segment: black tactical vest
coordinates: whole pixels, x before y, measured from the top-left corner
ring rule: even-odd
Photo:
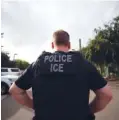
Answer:
[[[69,52],[67,53],[58,51],[54,53],[52,53],[44,52],[38,59],[36,63],[35,64],[35,78],[33,81],[33,85],[32,90],[33,88],[33,94],[35,114],[35,120],[92,120],[94,119],[89,119],[90,112],[88,104],[89,100],[89,88],[87,78],[87,74],[85,68],[85,63],[82,56],[77,52]]]

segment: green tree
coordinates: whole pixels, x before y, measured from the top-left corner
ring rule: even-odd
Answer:
[[[1,67],[8,67],[10,63],[9,57],[6,53],[2,52],[1,53]]]
[[[106,50],[108,51],[108,55],[111,54],[112,59],[113,60],[109,62],[116,62],[116,64],[119,64],[119,51],[118,53],[119,49],[119,16],[118,16],[112,20],[109,24],[104,25],[104,28],[103,29],[99,28],[94,30],[96,34],[95,39],[99,40],[97,39],[103,39],[107,40],[109,47],[110,45],[110,50]]]
[[[28,62],[23,60],[18,59],[16,60],[15,61],[15,66],[21,69],[22,70],[26,69],[29,65],[29,63]]]
[[[108,24],[106,26],[105,24],[103,29],[99,27],[98,29],[94,29],[94,30],[96,34],[94,38],[95,39],[90,40],[87,46],[83,48],[82,47],[82,52],[85,58],[87,59],[99,67],[101,72],[103,71],[104,66],[108,66],[111,62],[112,63],[119,65],[119,51],[118,53],[119,49],[119,16],[115,18]]]
[[[106,24],[105,24],[103,29],[99,27],[98,29],[94,29],[94,30],[96,34],[95,38],[99,38],[100,37],[102,39],[106,39],[111,43],[119,43],[119,16],[117,16],[117,17],[113,19],[110,23]]]
[[[14,61],[12,61],[10,60],[8,55],[6,53],[2,52],[1,53],[1,67],[17,67],[21,69],[22,70],[26,69],[29,65],[30,64],[26,61],[18,59]]]

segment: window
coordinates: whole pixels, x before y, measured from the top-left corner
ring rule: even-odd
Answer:
[[[19,69],[12,68],[11,71],[14,72],[19,72]]]
[[[8,72],[8,69],[1,69],[1,72]]]

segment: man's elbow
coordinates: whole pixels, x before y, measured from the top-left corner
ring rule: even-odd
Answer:
[[[9,92],[11,95],[16,94],[18,90],[17,91],[16,86],[14,82],[10,88],[9,87]]]
[[[108,94],[106,96],[109,101],[110,101],[114,98],[113,97],[112,93]]]
[[[109,85],[106,85],[105,87],[97,91],[97,97],[98,95],[100,99],[101,97],[104,101],[108,101],[107,102],[112,100],[113,99],[113,95],[111,89]]]
[[[104,106],[104,107],[108,105],[111,101],[113,98],[113,97],[112,93],[107,94],[101,95],[101,98],[99,99],[103,100]]]
[[[9,93],[12,94],[14,93],[14,88],[13,90],[11,86],[9,89]]]

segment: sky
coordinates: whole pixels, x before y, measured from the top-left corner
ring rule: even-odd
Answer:
[[[94,37],[94,28],[102,27],[104,25],[103,24],[107,23],[119,14],[119,2],[113,2],[91,1],[85,2],[78,0],[2,0],[1,17],[1,25],[2,31],[0,32],[4,32],[4,38],[2,38],[2,46],[5,46],[1,49],[10,53],[11,59],[13,58],[14,53],[15,53],[19,54],[15,57],[21,59],[26,60],[31,63],[31,62],[35,61],[40,54],[43,50],[50,51],[51,51],[51,47],[52,35],[55,30],[62,29],[67,31],[70,35],[72,49],[78,49],[79,45],[78,40],[80,37],[82,41],[82,46],[86,46],[89,40],[89,39]]]

